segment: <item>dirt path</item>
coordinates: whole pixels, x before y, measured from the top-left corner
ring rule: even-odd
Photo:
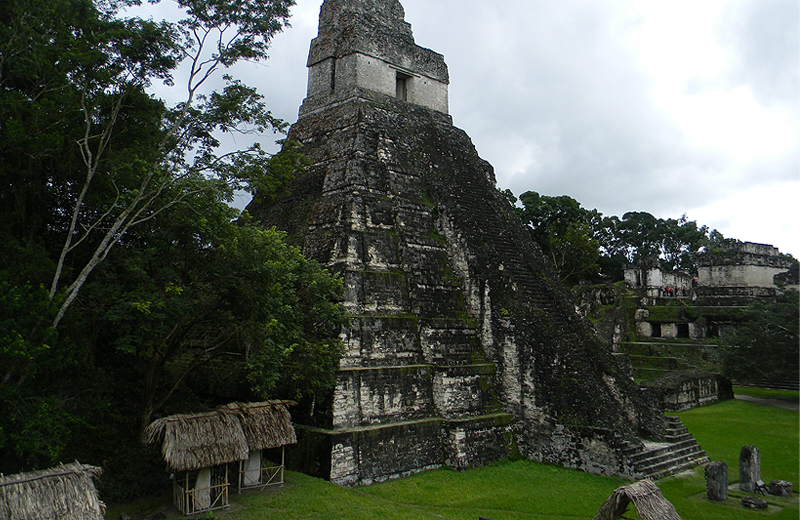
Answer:
[[[792,402],[785,400],[760,398],[744,395],[735,395],[735,399],[766,405],[773,406],[784,409],[795,411],[800,411],[800,403],[796,402]]]

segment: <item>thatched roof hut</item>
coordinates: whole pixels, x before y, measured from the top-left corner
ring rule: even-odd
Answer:
[[[101,474],[100,468],[75,462],[50,469],[0,477],[0,519],[53,520],[103,520],[105,506],[98,496],[93,480]]]
[[[642,520],[681,520],[674,507],[662,494],[659,488],[652,481],[646,480],[617,488],[609,499],[603,504],[593,520],[616,520],[623,517],[630,503],[633,502]]]
[[[163,438],[162,451],[163,457],[170,471],[190,471],[213,467],[247,459],[249,451],[246,439],[239,420],[236,415],[225,411],[218,411],[202,414],[190,414],[174,415],[156,420],[144,430],[145,443],[152,444]]]
[[[250,451],[259,451],[298,443],[292,421],[286,405],[295,403],[284,401],[266,401],[255,403],[232,403],[222,408],[237,414],[240,418],[243,431]]]

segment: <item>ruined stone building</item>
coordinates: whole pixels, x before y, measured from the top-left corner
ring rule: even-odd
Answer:
[[[576,312],[569,295],[546,265],[508,201],[496,189],[493,167],[479,157],[467,134],[454,126],[448,111],[448,69],[441,54],[417,46],[398,0],[326,0],[321,7],[318,36],[310,43],[308,92],[288,138],[299,143],[311,164],[292,181],[287,194],[275,201],[253,202],[248,209],[256,220],[285,230],[306,254],[343,276],[346,288],[344,303],[353,321],[342,333],[345,348],[334,393],[296,428],[306,471],[344,485],[363,484],[446,465],[457,469],[480,465],[514,454],[594,472],[632,477],[667,471],[679,464],[703,459],[698,447],[681,461],[654,466],[640,436],[693,444],[652,405],[643,401],[626,364],[598,339]]]
[[[778,249],[770,245],[747,242],[732,242],[722,246],[721,250],[704,254],[699,259],[698,276],[701,281],[700,295],[710,303],[749,302],[756,298],[771,298],[784,288],[798,288],[797,265],[787,257],[780,254]]]
[[[698,260],[697,274],[701,289],[697,289],[698,297],[707,303],[746,303],[761,298],[773,298],[784,289],[798,289],[798,265],[788,257],[780,254],[779,250],[771,245],[748,242],[732,241],[721,246],[719,250],[701,254]],[[676,287],[683,296],[688,296],[692,285],[692,275],[684,271],[666,271],[660,268],[657,261],[650,266],[633,266],[625,269],[624,274],[626,283],[635,288],[642,288],[650,298],[662,296],[662,290],[665,286]]]

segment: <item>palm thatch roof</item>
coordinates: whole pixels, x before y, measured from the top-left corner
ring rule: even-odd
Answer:
[[[255,403],[232,403],[223,408],[237,414],[240,418],[245,437],[250,451],[259,451],[297,443],[296,434],[291,422],[291,418],[286,405],[295,403],[284,401],[266,401]]]
[[[630,503],[633,502],[642,520],[681,520],[674,507],[662,494],[659,488],[652,481],[646,480],[617,488],[609,499],[603,504],[593,520],[616,520],[623,517]]]
[[[93,480],[103,472],[100,468],[75,462],[49,469],[6,476],[0,475],[0,519],[53,520],[103,520],[105,505],[100,501]]]
[[[163,437],[162,452],[163,457],[170,471],[189,471],[202,469],[248,459],[249,452],[246,439],[238,418],[233,414],[222,411],[200,414],[190,414],[174,415],[156,420],[145,429],[144,439],[147,444],[157,443]]]

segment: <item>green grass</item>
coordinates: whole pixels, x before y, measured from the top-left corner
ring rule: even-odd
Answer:
[[[736,400],[731,400],[707,407],[699,408],[678,414],[711,459],[724,461],[728,465],[729,481],[738,481],[738,458],[742,446],[749,445],[755,446],[760,450],[762,480],[768,483],[772,480],[779,479],[793,482],[793,489],[798,491],[800,456],[800,442],[798,438],[798,413],[776,407]]]
[[[743,395],[765,399],[772,399],[786,401],[792,403],[798,403],[800,400],[800,392],[792,390],[778,390],[758,388],[738,387],[734,387],[734,394],[739,395]]]
[[[454,520],[477,520],[478,516],[499,520],[556,520],[591,519],[603,502],[615,488],[627,482],[619,479],[592,475],[528,461],[515,461],[463,472],[442,469],[371,486],[348,489],[294,472],[287,472],[285,488],[258,493],[231,494],[232,507],[228,511],[215,512],[212,517],[227,520],[258,520],[272,518],[291,520],[441,519]],[[742,445],[755,444],[761,451],[762,479],[768,482],[773,479],[791,480],[798,490],[798,413],[773,407],[738,401],[730,401],[678,414],[713,460],[724,460],[728,465],[730,482],[738,479],[738,455]],[[702,467],[689,472],[658,481],[658,485],[684,520],[757,520],[767,518],[774,520],[798,520],[798,494],[789,499],[768,498],[772,509],[768,513],[746,510],[740,506],[740,493],[733,491],[725,504],[711,503],[706,498]],[[162,499],[162,509],[171,519],[180,517]],[[122,508],[110,510],[106,518],[118,518]],[[626,516],[639,519],[632,509]]]

